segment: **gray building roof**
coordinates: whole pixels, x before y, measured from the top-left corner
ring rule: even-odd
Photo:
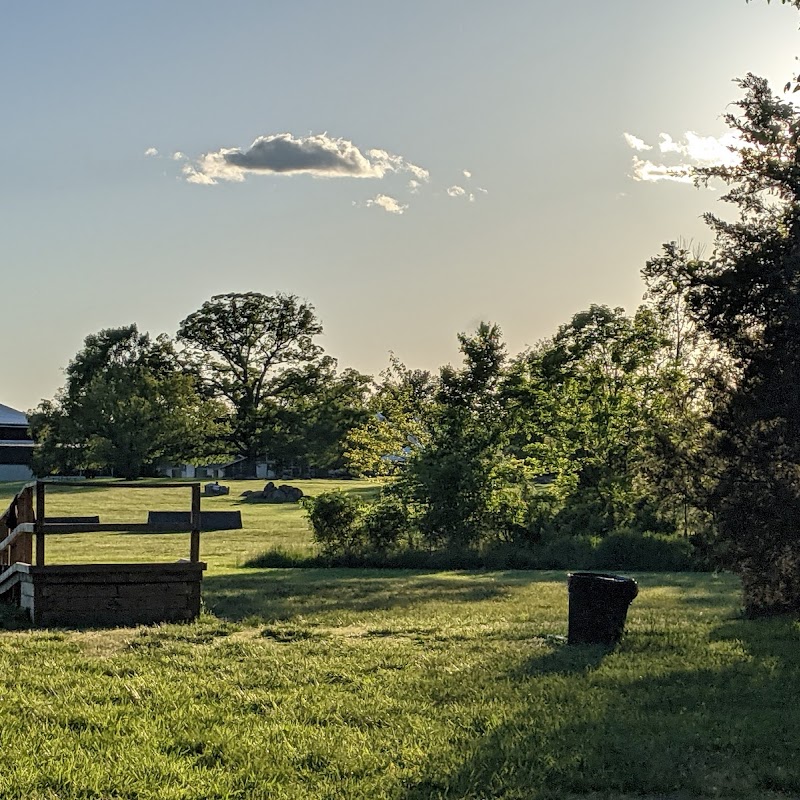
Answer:
[[[0,426],[13,426],[28,427],[28,420],[25,414],[12,408],[0,403]]]

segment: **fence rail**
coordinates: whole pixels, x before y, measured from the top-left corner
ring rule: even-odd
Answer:
[[[102,524],[90,522],[62,523],[47,523],[45,514],[47,486],[63,486],[64,482],[49,480],[38,480],[24,486],[15,496],[7,508],[0,515],[0,571],[16,563],[34,564],[34,543],[35,545],[35,566],[45,566],[45,538],[48,533],[68,533],[106,531],[152,531],[149,525],[138,523],[110,523]],[[199,562],[201,516],[200,511],[200,483],[148,482],[135,483],[102,481],[86,485],[99,488],[146,489],[182,488],[191,490],[190,526],[187,530],[190,534],[190,563]]]

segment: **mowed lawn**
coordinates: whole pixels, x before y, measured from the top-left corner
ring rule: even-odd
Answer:
[[[0,798],[398,798],[593,798],[800,798],[800,721],[800,628],[794,618],[750,622],[739,617],[738,583],[733,577],[695,574],[634,574],[641,589],[629,612],[626,636],[617,650],[566,646],[567,598],[565,574],[534,572],[427,573],[402,571],[246,569],[236,565],[270,547],[311,548],[302,512],[295,508],[245,506],[245,530],[203,534],[202,556],[210,564],[203,587],[206,612],[197,623],[108,630],[9,630],[0,632],[0,753]],[[111,560],[164,559],[186,555],[188,535],[95,534],[52,537],[47,549],[51,561],[90,560],[93,552]],[[72,489],[53,495],[52,513],[97,513],[111,520],[111,506],[87,508],[89,491]],[[188,508],[188,490],[155,503],[160,492],[115,491],[138,509]],[[203,507],[237,507],[238,497],[204,499]],[[0,610],[0,619],[7,627],[22,622],[14,613]],[[345,490],[374,491],[373,485],[348,483]]]

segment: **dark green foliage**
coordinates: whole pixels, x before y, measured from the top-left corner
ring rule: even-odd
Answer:
[[[368,546],[371,550],[382,553],[394,549],[401,543],[408,545],[412,532],[408,509],[403,501],[394,494],[384,492],[382,496],[370,506],[364,517],[363,522],[364,535]]]
[[[329,556],[335,554],[348,553],[363,549],[365,542],[363,527],[363,519],[365,512],[365,502],[352,495],[342,492],[325,492],[313,498],[304,498],[303,503],[313,531],[314,540],[319,544],[323,555]]]
[[[336,468],[343,467],[342,447],[347,431],[364,419],[364,404],[369,378],[351,369],[337,375],[336,363],[314,340],[322,331],[313,306],[291,294],[266,295],[257,292],[217,294],[181,322],[177,336],[208,394],[223,401],[227,406],[228,444],[231,451],[246,456],[255,470],[255,462],[268,456],[280,466],[297,465]]]
[[[216,422],[221,410],[214,401],[206,400],[198,394],[195,379],[183,371],[171,341],[163,335],[152,340],[148,333],[140,334],[135,324],[121,328],[104,330],[87,337],[83,348],[66,368],[66,385],[53,401],[44,401],[30,415],[31,429],[40,446],[34,456],[37,474],[70,473],[80,470],[110,470],[121,477],[136,478],[151,470],[161,458],[192,460],[215,448],[222,429]]]
[[[673,536],[669,537],[650,533],[639,533],[628,530],[619,530],[605,537],[598,543],[591,556],[591,565],[593,569],[604,570],[633,570],[675,572],[682,571],[690,571],[694,569],[691,543],[686,538]]]
[[[800,144],[800,113],[794,105],[775,96],[764,79],[749,75],[738,83],[746,92],[726,121],[742,138],[741,160],[737,165],[699,169],[700,181],[722,179],[730,189],[722,200],[734,204],[740,216],[733,222],[708,214],[706,218],[716,235],[714,260],[694,263],[686,272],[691,282],[689,301],[699,322],[736,368],[735,379],[720,396],[712,418],[716,431],[713,450],[717,480],[709,495],[709,504],[719,528],[720,552],[725,564],[742,574],[747,611],[756,614],[800,609],[800,539],[797,522],[800,505]]]
[[[462,368],[444,367],[441,372],[436,409],[432,417],[429,436],[424,448],[412,459],[399,479],[407,495],[418,508],[417,526],[430,544],[464,547],[480,542],[490,525],[489,514],[494,487],[491,475],[494,465],[501,460],[504,431],[500,393],[505,357],[505,350],[498,326],[482,323],[473,336],[458,335],[465,363]]]

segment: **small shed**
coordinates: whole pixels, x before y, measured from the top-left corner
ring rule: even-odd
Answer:
[[[0,403],[0,481],[29,481],[34,477],[31,467],[34,447],[34,443],[30,436],[27,416],[23,413]]]

